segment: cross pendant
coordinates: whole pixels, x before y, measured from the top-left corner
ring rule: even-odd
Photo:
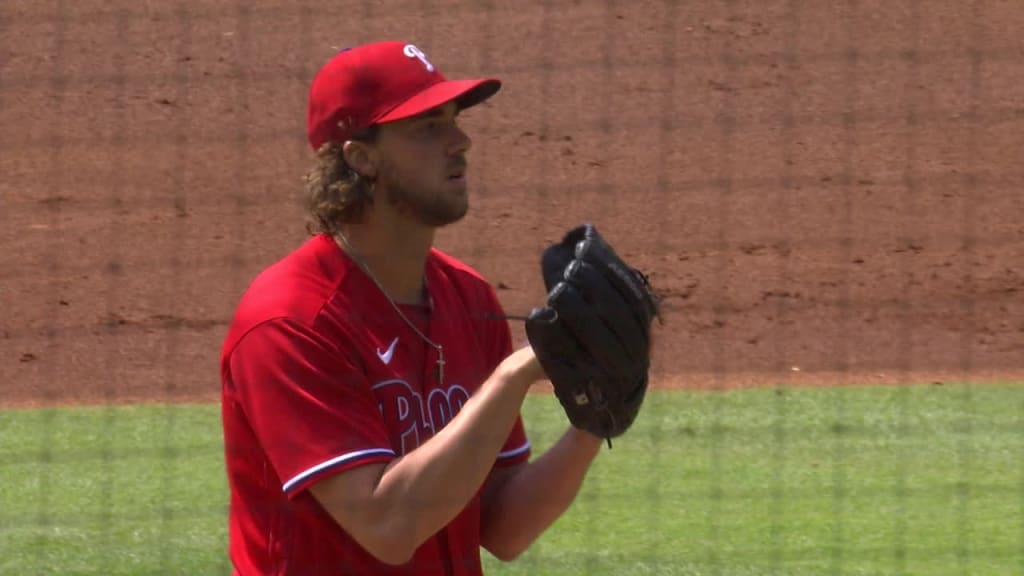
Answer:
[[[444,379],[444,367],[445,363],[443,352],[443,350],[439,345],[438,350],[438,355],[436,371],[437,379],[439,387],[443,387]]]

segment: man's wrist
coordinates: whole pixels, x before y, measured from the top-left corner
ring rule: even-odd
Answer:
[[[534,384],[544,379],[544,373],[531,348],[525,347],[514,352],[504,360],[500,366],[499,374],[507,384],[520,388],[525,392]]]
[[[567,433],[570,437],[574,444],[586,449],[592,449],[595,451],[599,450],[601,445],[604,441],[604,439],[592,433],[574,426],[570,426]]]

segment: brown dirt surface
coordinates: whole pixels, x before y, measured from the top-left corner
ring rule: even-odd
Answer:
[[[524,313],[543,297],[537,262],[541,249],[579,221],[592,221],[664,293],[664,324],[657,329],[654,385],[702,388],[748,385],[1024,380],[1024,175],[1020,161],[1024,135],[1024,12],[1016,2],[806,2],[780,0],[717,2],[356,2],[350,11],[310,2],[7,1],[0,5],[0,299],[0,379],[3,405],[215,400],[219,395],[218,358],[224,332],[238,298],[256,272],[304,240],[301,177],[312,161],[304,136],[306,88],[316,68],[340,47],[389,37],[417,43],[448,76],[494,74],[506,81],[502,93],[464,118],[475,143],[470,155],[473,207],[467,220],[440,233],[438,244],[475,266],[495,284],[509,312]]]

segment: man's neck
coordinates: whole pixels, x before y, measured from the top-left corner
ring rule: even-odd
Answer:
[[[382,223],[346,226],[341,232],[342,238],[336,239],[340,247],[354,259],[362,262],[392,300],[401,304],[420,304],[424,302],[424,276],[426,259],[434,239],[434,229],[425,227],[393,225],[389,226]]]

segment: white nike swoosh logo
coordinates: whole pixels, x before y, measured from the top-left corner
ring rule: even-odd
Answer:
[[[391,342],[387,350],[382,352],[379,347],[375,350],[379,358],[385,365],[389,364],[393,356],[395,349],[397,343],[400,338],[396,337]]]

